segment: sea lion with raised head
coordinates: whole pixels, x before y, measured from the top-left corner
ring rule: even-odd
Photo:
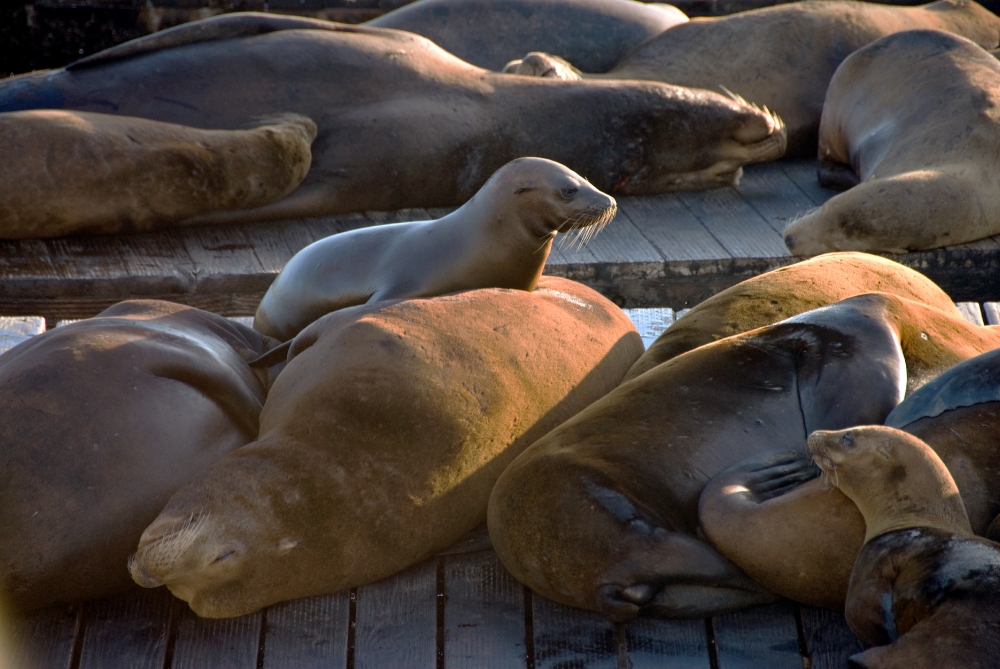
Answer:
[[[927,304],[957,317],[959,312],[947,294],[922,274],[898,263],[873,255],[858,253],[832,253],[770,271],[739,283],[698,304],[672,324],[655,340],[630,370],[625,380],[629,380],[667,360],[703,344],[777,322],[781,320],[852,296],[870,292],[889,293]]]
[[[207,130],[125,116],[57,110],[0,113],[0,145],[13,159],[0,163],[0,238],[38,238],[83,233],[140,232],[164,228],[208,211],[257,208],[288,196],[305,178],[311,163],[310,145],[316,134],[316,126],[310,119],[293,114],[275,116],[249,130]]]
[[[1000,544],[973,535],[960,493],[947,467],[929,446],[912,435],[888,427],[870,426],[835,432],[817,432],[810,436],[807,446],[830,482],[851,499],[863,515],[866,528],[865,541],[852,571],[845,610],[848,625],[863,641],[876,646],[849,658],[853,669],[992,669],[1000,656]]]
[[[920,30],[888,36],[851,55],[838,69],[830,84],[821,121],[819,153],[823,161],[851,168],[859,183],[790,223],[784,231],[784,242],[795,255],[810,255],[835,250],[865,250],[875,252],[899,252],[930,249],[977,240],[1000,233],[1000,189],[996,186],[1000,166],[1000,61],[971,41],[940,31]]]
[[[744,163],[775,158],[784,152],[784,130],[779,118],[714,93],[649,82],[560,82],[498,75],[465,63],[422,37],[401,31],[256,14],[229,14],[177,27],[98,53],[63,69],[17,76],[0,82],[0,112],[43,107],[115,113],[204,128],[237,128],[262,115],[284,112],[303,114],[317,123],[318,133],[312,148],[312,166],[303,184],[286,198],[260,208],[201,215],[195,221],[217,223],[459,204],[470,198],[497,169],[518,156],[541,156],[564,164],[607,193],[637,194],[732,185],[739,177]]]
[[[785,453],[767,453],[740,463],[715,477],[701,494],[700,527],[720,551],[765,585],[783,595],[801,602],[833,608],[843,606],[850,570],[864,537],[864,522],[848,499],[819,480],[797,485],[817,475],[810,459],[800,451]],[[953,365],[908,395],[885,419],[885,424],[912,433],[931,446],[948,466],[964,500],[974,532],[993,537],[997,527],[990,524],[1000,512],[1000,393],[1000,356],[995,327],[962,326],[967,334],[977,336],[988,351]]]
[[[269,288],[257,309],[254,328],[284,342],[320,316],[335,310],[368,302],[440,295],[456,291],[490,287],[529,290],[535,288],[557,233],[577,230],[589,236],[611,221],[616,211],[615,200],[594,188],[583,178],[558,163],[538,158],[524,158],[513,161],[497,171],[476,195],[456,211],[436,221],[407,222],[362,229],[334,235],[311,244],[292,257]]]
[[[688,17],[676,7],[666,4],[637,2],[633,0],[418,0],[370,21],[365,25],[403,30],[427,37],[447,51],[470,63],[491,70],[500,70],[511,60],[531,51],[544,51],[567,60],[587,72],[603,72],[645,41],[674,26],[688,21]]]
[[[543,276],[535,291],[482,289],[433,298],[373,303],[336,311],[313,322],[292,341],[289,361],[272,386],[261,416],[258,440],[230,454],[175,494],[144,533],[130,569],[134,579],[147,587],[165,585],[202,617],[238,616],[282,600],[336,591],[383,578],[442,550],[485,519],[487,499],[497,476],[524,447],[616,386],[642,349],[641,339],[620,309],[591,289],[567,280]]]
[[[985,48],[994,49],[1000,44],[1000,18],[971,0],[943,0],[916,8],[850,1],[833,0],[821,2],[796,2],[742,12],[715,18],[700,18],[675,26],[642,44],[603,74],[579,75],[569,62],[539,52],[507,66],[509,72],[566,79],[589,78],[645,79],[710,90],[727,89],[753,103],[770,108],[784,120],[788,131],[788,156],[814,156],[818,130],[828,85],[838,65],[851,53],[888,34],[920,28],[946,30],[970,39]]]
[[[801,449],[810,431],[868,423],[880,423],[911,387],[957,363],[1000,344],[1000,329],[979,327],[928,306],[899,297],[878,293],[858,296],[758,329],[705,345],[664,362],[621,386],[533,444],[501,476],[490,499],[489,528],[495,549],[506,567],[520,580],[546,597],[624,620],[639,614],[701,617],[761,602],[773,596],[712,546],[696,538],[703,487],[719,472],[748,458],[776,449]],[[739,541],[754,542],[740,527]]]
[[[172,493],[225,454],[255,439],[266,383],[246,363],[277,342],[214,314],[167,302],[133,301],[117,304],[93,318],[69,324],[34,337],[0,356],[0,541],[0,600],[25,609],[110,595],[133,587],[125,563],[144,529],[155,518]]]

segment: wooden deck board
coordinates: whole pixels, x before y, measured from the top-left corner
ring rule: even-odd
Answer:
[[[327,669],[347,666],[350,601],[350,592],[343,591],[335,594],[284,602],[268,607],[266,615],[263,669]]]
[[[779,604],[764,606],[716,617],[712,620],[717,649],[719,669],[759,669],[764,666],[770,669],[801,669],[802,665],[796,621],[792,603],[785,602]]]

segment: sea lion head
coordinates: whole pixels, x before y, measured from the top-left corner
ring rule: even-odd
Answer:
[[[968,518],[957,487],[946,466],[928,445],[913,435],[886,426],[863,426],[837,431],[815,431],[808,437],[808,447],[814,459],[832,484],[855,502],[866,521],[866,541],[890,531],[915,527],[934,527],[971,534]]]

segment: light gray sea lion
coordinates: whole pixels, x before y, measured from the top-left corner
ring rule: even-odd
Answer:
[[[423,37],[400,31],[256,14],[230,14],[184,25],[96,54],[64,69],[19,76],[0,82],[0,112],[43,107],[114,113],[205,128],[240,128],[257,117],[281,111],[306,115],[318,125],[310,172],[300,187],[279,202],[255,209],[202,215],[195,222],[230,222],[459,204],[470,198],[495,171],[518,156],[540,156],[565,164],[605,192],[632,194],[725,186],[738,180],[742,164],[781,156],[784,149],[783,125],[774,116],[717,94],[650,82],[554,82],[489,73],[458,59]]]
[[[971,41],[941,31],[921,30],[887,36],[850,56],[835,73],[826,98],[820,130],[819,158],[856,174],[858,184],[790,223],[784,231],[785,243],[795,255],[810,255],[835,250],[861,250],[884,253],[923,250],[978,240],[1000,233],[1000,189],[996,178],[1000,168],[1000,61]]]
[[[133,587],[125,565],[145,526],[155,519],[170,495],[225,454],[255,439],[266,383],[246,363],[277,342],[213,314],[177,304],[155,301],[133,301],[117,304],[93,318],[69,324],[34,337],[0,356],[0,546],[0,598],[17,608],[28,609],[110,595]]]
[[[485,519],[487,498],[498,475],[523,448],[616,386],[642,349],[640,337],[619,308],[592,290],[567,280],[543,276],[536,291],[484,289],[431,298],[369,304],[333,312],[311,324],[293,340],[287,367],[278,375],[261,414],[259,439],[229,455],[175,494],[143,535],[130,570],[135,581],[148,587],[165,585],[202,617],[238,616],[282,600],[335,591],[381,579],[442,550]]]
[[[257,310],[253,327],[284,342],[321,316],[335,310],[368,302],[440,295],[456,291],[490,287],[531,290],[537,285],[556,234],[577,229],[588,236],[611,221],[616,213],[616,201],[593,187],[583,178],[558,163],[538,158],[521,158],[499,169],[475,196],[456,211],[439,220],[401,223],[345,232],[314,242],[292,257],[269,288]]]

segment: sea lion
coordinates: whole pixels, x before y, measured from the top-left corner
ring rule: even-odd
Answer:
[[[958,488],[944,464],[929,446],[912,435],[888,427],[870,426],[835,432],[817,432],[809,437],[808,447],[830,482],[851,499],[863,514],[866,527],[865,542],[852,571],[845,612],[848,624],[861,639],[876,646],[851,657],[849,666],[859,669],[989,669],[997,666],[1000,648],[1000,544],[973,535]]]
[[[615,200],[594,188],[583,178],[558,163],[538,158],[524,158],[513,161],[497,171],[476,195],[456,211],[438,220],[400,223],[345,232],[314,242],[292,257],[269,288],[257,309],[254,328],[284,342],[321,316],[335,310],[367,302],[439,295],[455,291],[490,287],[531,290],[536,286],[557,233],[594,226],[584,234],[591,234],[613,220],[617,206]]]
[[[756,104],[770,108],[784,120],[788,135],[787,156],[815,156],[818,128],[828,85],[838,65],[851,53],[884,36],[901,31],[924,28],[949,31],[972,40],[984,48],[995,49],[1000,43],[1000,18],[971,0],[943,0],[916,8],[837,0],[820,2],[797,2],[752,10],[716,18],[698,18],[671,28],[641,45],[604,74],[582,75],[589,78],[643,79],[712,90],[727,89]],[[545,54],[532,54],[523,65],[515,61],[506,68],[512,73],[555,76],[565,79],[579,78],[570,64]]]
[[[0,238],[37,238],[82,233],[109,233],[156,230],[207,211],[261,207],[286,196],[301,183],[310,168],[310,145],[316,134],[316,126],[310,119],[293,114],[274,117],[254,128],[243,130],[207,130],[125,116],[55,110],[0,113],[0,146],[15,159],[0,163]]]
[[[641,339],[620,309],[591,289],[567,280],[543,276],[536,290],[481,289],[440,297],[368,304],[335,311],[314,322],[293,339],[288,365],[276,378],[261,415],[258,440],[232,453],[173,495],[159,517],[144,532],[130,570],[135,581],[148,587],[164,584],[202,617],[238,616],[282,600],[340,590],[383,578],[444,549],[484,520],[489,493],[498,474],[527,445],[617,385],[642,348]]]
[[[602,72],[609,69],[626,54],[648,39],[688,19],[684,13],[672,5],[621,0],[419,0],[367,22],[371,26],[404,30],[427,37],[447,51],[470,63],[491,70],[500,70],[511,60],[528,52],[542,50],[565,59],[588,72]]]
[[[784,454],[767,453],[734,466],[714,478],[703,490],[699,517],[703,531],[721,552],[761,583],[783,595],[804,603],[838,609],[843,604],[851,568],[864,537],[864,521],[848,499],[819,480],[796,486],[816,475],[811,460],[800,451]],[[974,336],[987,351],[950,367],[911,393],[885,419],[885,425],[905,430],[930,445],[949,468],[961,492],[975,533],[989,534],[992,520],[1000,513],[1000,469],[997,428],[1000,423],[1000,355],[994,327],[962,326],[962,330],[949,335],[956,340]],[[935,325],[940,337],[947,320]]]
[[[737,284],[698,304],[676,321],[660,335],[633,366],[624,379],[629,380],[665,361],[698,346],[729,336],[774,323],[778,321],[852,296],[870,292],[885,292],[921,302],[957,317],[959,312],[947,294],[922,274],[893,261],[872,255],[857,253],[832,253],[767,272]]]
[[[810,431],[868,423],[880,423],[903,396],[904,390],[966,358],[1000,345],[1000,330],[975,326],[929,306],[887,294],[861,295],[755,330],[707,344],[665,362],[622,385],[529,447],[499,478],[490,500],[488,529],[502,563],[519,579],[549,599],[599,611],[616,621],[642,614],[701,617],[764,601],[771,596],[710,545],[695,538],[698,521],[715,543],[698,505],[704,485],[719,472],[748,458],[775,449],[801,449]],[[739,539],[751,544],[756,538],[739,531]]]
[[[795,255],[811,255],[833,250],[861,250],[891,252],[927,249],[973,241],[1000,233],[1000,193],[995,175],[1000,171],[1000,61],[971,41],[941,31],[921,30],[890,35],[860,50],[844,61],[831,81],[820,128],[820,157],[826,161],[851,167],[861,183],[791,222],[784,231],[785,244]]]
[[[246,362],[277,343],[244,326],[193,308],[161,301],[131,301],[117,304],[95,317],[60,327],[28,340],[0,356],[0,532],[0,598],[21,609],[105,596],[134,587],[124,566],[142,532],[176,489],[228,452],[255,439],[266,383]]]
[[[239,128],[258,116],[282,111],[306,115],[319,126],[312,149],[312,168],[301,186],[285,199],[260,208],[201,215],[195,221],[217,223],[459,204],[470,198],[496,170],[517,157],[537,155],[563,163],[605,192],[634,194],[729,185],[739,178],[743,164],[782,155],[785,134],[780,119],[720,95],[651,82],[555,82],[499,75],[465,63],[422,37],[401,31],[316,21],[316,29],[302,29],[303,20],[252,14],[228,14],[181,26],[110,49],[62,69],[19,76],[0,82],[0,111],[42,107],[108,112],[200,127]],[[243,37],[251,28],[272,31]]]

